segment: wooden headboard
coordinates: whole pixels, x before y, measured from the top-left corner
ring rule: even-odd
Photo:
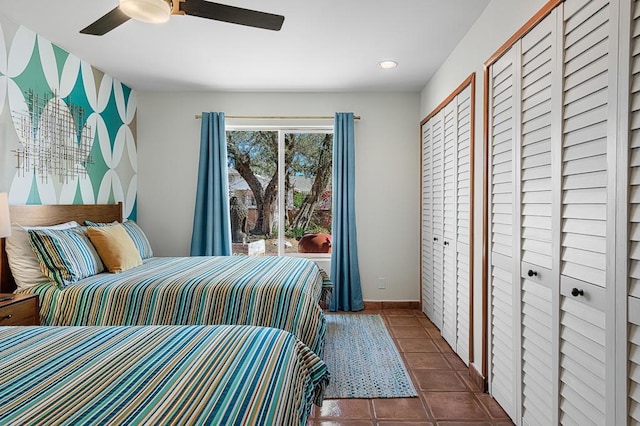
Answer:
[[[117,221],[122,222],[123,217],[122,212],[122,202],[117,204],[55,205],[10,205],[10,218],[12,223],[16,223],[25,226],[43,226],[52,225],[74,220],[82,225],[87,220],[97,222],[108,222]],[[15,282],[12,275],[9,267],[5,249],[5,238],[0,239],[0,292],[5,293],[13,292],[16,288]]]

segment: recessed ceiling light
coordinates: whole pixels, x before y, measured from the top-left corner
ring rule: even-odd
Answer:
[[[391,69],[397,67],[398,63],[396,61],[390,60],[383,60],[385,61],[380,61],[378,64],[379,67],[385,69]]]

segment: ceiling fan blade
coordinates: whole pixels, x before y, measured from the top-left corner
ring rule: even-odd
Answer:
[[[180,10],[186,14],[203,18],[216,20],[230,23],[277,31],[280,30],[284,21],[284,16],[278,15],[252,10],[211,2],[204,0],[186,0],[180,3]]]
[[[80,33],[101,36],[112,30],[130,19],[130,17],[125,14],[117,7],[112,10],[85,28],[80,31]]]

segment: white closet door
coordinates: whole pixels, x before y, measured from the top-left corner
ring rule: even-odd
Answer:
[[[513,65],[514,49],[512,48],[493,64],[490,71],[490,153],[490,190],[490,218],[489,225],[490,245],[489,249],[490,310],[490,345],[491,349],[490,376],[490,390],[493,396],[511,417],[515,419],[515,374],[513,312],[513,294],[520,289],[514,287],[517,278],[513,265],[514,248],[513,243],[514,197],[513,181],[514,153],[514,88]]]
[[[630,72],[630,112],[629,121],[630,125],[629,142],[629,248],[629,294],[628,313],[629,317],[628,344],[628,421],[630,425],[640,424],[640,1],[634,0],[631,4],[632,11],[631,15]]]
[[[443,162],[443,239],[442,243],[443,257],[443,321],[441,331],[443,337],[456,352],[457,336],[457,295],[456,262],[456,180],[457,146],[457,103],[455,98],[444,107],[444,139]]]
[[[629,202],[630,206],[629,215],[630,222],[629,235],[629,274],[630,278],[629,287],[629,295],[640,299],[640,2],[636,0],[632,4],[632,25],[631,52],[630,115],[629,120],[630,124],[629,147],[630,168],[629,173]]]
[[[456,351],[465,364],[469,364],[469,334],[470,322],[469,318],[470,310],[470,284],[469,280],[470,272],[470,191],[470,153],[471,131],[471,86],[467,86],[457,97],[457,150],[456,221],[456,263],[457,285],[457,330]]]
[[[630,297],[628,307],[629,316],[628,323],[628,395],[629,399],[628,416],[628,425],[636,425],[640,424],[640,299],[634,297]]]
[[[444,114],[441,110],[437,115],[433,117],[432,134],[432,168],[433,190],[432,205],[433,231],[432,243],[433,263],[433,293],[433,316],[431,320],[438,328],[442,329],[443,307],[443,229],[444,224],[443,215],[443,168],[444,146],[444,129],[443,118]]]
[[[559,129],[552,129],[552,88],[556,63],[556,15],[555,10],[521,39],[521,109],[521,211],[521,325],[521,403],[523,424],[536,425],[550,424],[554,423],[553,408],[554,386],[552,374],[553,355],[552,330],[553,311],[552,297],[557,275],[553,272],[552,247],[552,133]]]
[[[609,36],[609,3],[604,0],[567,0],[564,4],[564,53],[562,171],[562,203],[560,333],[560,419],[561,424],[600,425],[606,424],[606,373],[605,328],[607,241],[607,159]]]
[[[432,197],[433,186],[432,175],[432,152],[431,129],[431,120],[422,125],[422,307],[423,311],[429,318],[433,318],[433,259],[433,230]]]

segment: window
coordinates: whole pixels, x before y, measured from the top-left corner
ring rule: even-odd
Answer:
[[[291,255],[301,253],[330,253],[331,244],[332,200],[331,182],[332,178],[332,157],[333,135],[332,129],[255,129],[231,129],[226,132],[227,139],[230,209],[233,249],[233,253],[277,255]]]

